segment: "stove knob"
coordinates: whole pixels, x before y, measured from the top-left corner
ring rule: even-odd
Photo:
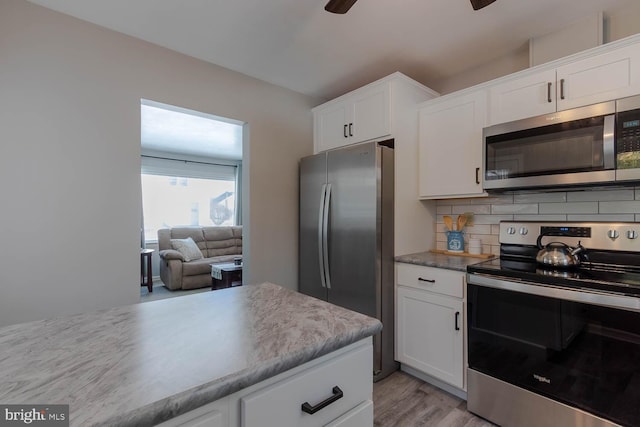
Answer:
[[[630,239],[636,239],[638,237],[638,233],[634,230],[628,230],[626,234],[627,238]]]
[[[515,227],[508,227],[507,229],[507,233],[510,235],[512,235],[516,233],[516,231]]]
[[[608,237],[614,240],[618,238],[619,236],[619,232],[616,230],[609,230],[608,233]]]
[[[519,231],[520,235],[524,236],[528,234],[528,229],[524,227],[521,227]]]

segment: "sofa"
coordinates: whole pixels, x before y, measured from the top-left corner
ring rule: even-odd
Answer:
[[[160,261],[160,277],[166,287],[171,290],[180,289],[193,289],[211,286],[211,269],[210,264],[215,263],[232,262],[242,255],[242,226],[213,226],[209,227],[191,226],[189,227],[176,227],[158,230],[158,246]]]

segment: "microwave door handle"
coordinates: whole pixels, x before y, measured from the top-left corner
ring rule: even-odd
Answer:
[[[604,168],[605,170],[614,169],[615,167],[615,115],[611,114],[604,117],[603,136],[603,146]]]

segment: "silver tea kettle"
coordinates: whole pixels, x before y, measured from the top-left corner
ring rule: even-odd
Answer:
[[[545,235],[544,233],[539,235],[537,242],[537,246],[539,250],[536,257],[536,261],[544,266],[564,268],[576,267],[580,265],[581,261],[580,255],[586,250],[580,243],[574,248],[562,242],[551,242],[543,247],[541,241]]]

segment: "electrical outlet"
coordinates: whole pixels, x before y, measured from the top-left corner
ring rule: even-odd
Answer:
[[[474,220],[473,222],[474,217],[474,213],[472,212],[467,212],[463,214],[466,216],[466,226],[473,226],[474,224]]]

